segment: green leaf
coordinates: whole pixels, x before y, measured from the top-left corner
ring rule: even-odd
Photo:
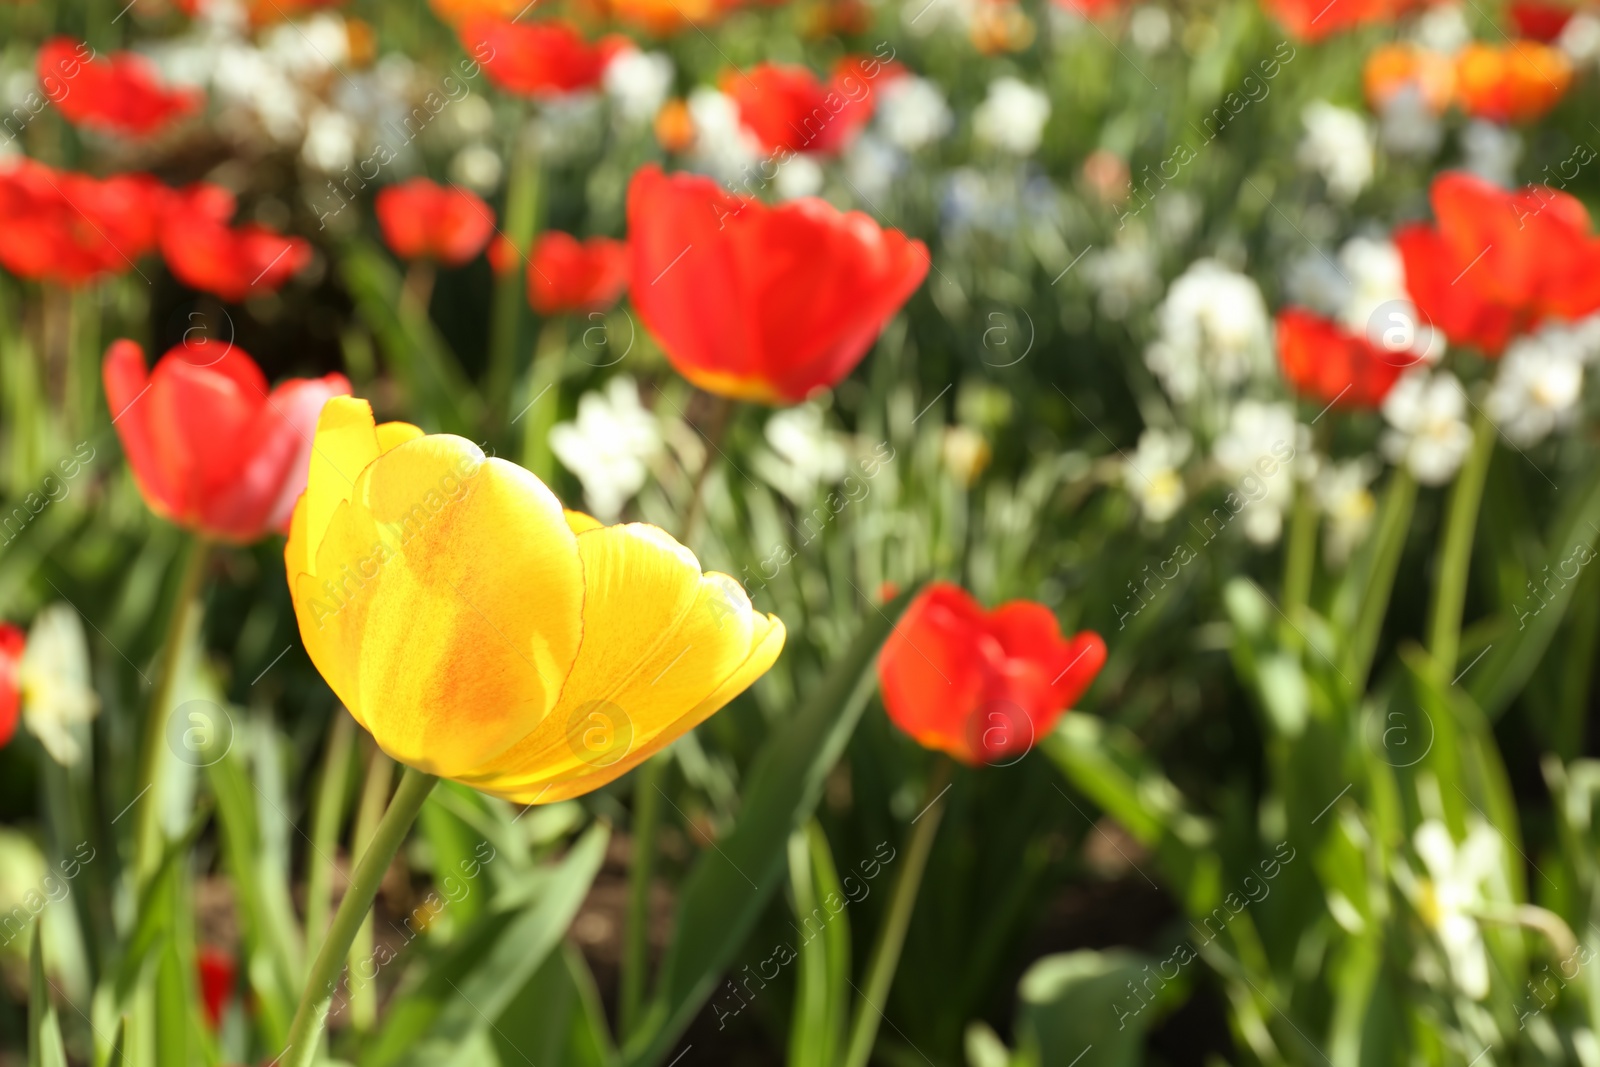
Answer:
[[[28,1012],[29,1024],[28,1067],[68,1067],[56,1008],[50,996],[49,984],[45,974],[42,929],[45,917],[42,913],[35,921],[29,956],[30,979]]]
[[[292,947],[299,937],[292,913],[285,914],[287,887],[271,879],[261,844],[262,832],[250,778],[237,751],[231,751],[205,769],[215,797],[223,851],[232,880],[245,941],[246,972],[257,1001],[259,1019],[268,1044],[281,1048],[286,1042],[296,999],[298,972],[293,962]]]
[[[168,932],[172,911],[166,902],[175,889],[178,860],[193,847],[211,814],[208,805],[196,813],[182,835],[169,842],[152,877],[141,892],[136,910],[137,920],[117,969],[114,990],[118,1003],[126,1003],[133,991],[149,956]]]
[[[363,1050],[359,1061],[363,1067],[401,1064],[410,1067],[435,1067],[459,1063],[469,1039],[486,1033],[561,942],[602,864],[610,829],[601,823],[587,830],[544,884],[531,904],[517,911],[492,913],[476,924],[434,964],[416,988],[396,1000],[375,1039]]]
[[[1042,957],[1027,970],[1018,986],[1020,1006],[1017,1028],[1024,1054],[1032,1053],[1039,1064],[1084,1067],[1132,1067],[1142,1061],[1144,1031],[1159,1015],[1167,982],[1152,968],[1156,961],[1137,953],[1117,950],[1106,952],[1082,951]],[[1160,988],[1148,985],[1153,976]],[[1137,996],[1130,988],[1144,991]]]
[[[853,642],[802,706],[771,733],[744,777],[749,786],[733,831],[700,856],[682,887],[673,935],[662,969],[659,991],[639,1034],[623,1052],[628,1067],[657,1064],[664,1059],[732,961],[781,881],[789,835],[809,817],[819,798],[823,781],[845,748],[877,681],[873,669],[877,652],[917,587],[912,585],[888,604],[869,613]]]
[[[529,1062],[545,1067],[608,1067],[616,1061],[616,1053],[594,982],[580,951],[566,943],[560,951],[551,954],[497,1020],[491,1037],[500,1063],[506,1067]]]
[[[427,413],[430,429],[459,433],[469,433],[479,422],[481,403],[460,368],[460,363],[425,311],[413,306],[411,301],[402,299],[402,278],[384,252],[368,241],[356,240],[345,246],[341,258],[341,274],[358,310],[378,338],[395,376],[405,387],[413,407]]]
[[[835,915],[821,912],[827,919],[818,932],[800,941],[796,977],[797,989],[788,1060],[790,1067],[831,1067],[840,1062],[849,1000],[850,956],[850,925],[844,910]],[[791,835],[788,848],[790,877],[798,926],[803,930],[830,894],[836,899],[846,899],[825,834],[815,819]]]
[[[126,1067],[128,1059],[126,1049],[129,1018],[126,1014],[119,1016],[117,1025],[105,1062],[101,1067]]]
[[[1600,467],[1595,467],[1585,482],[1566,491],[1567,502],[1552,527],[1545,551],[1545,568],[1537,573],[1544,596],[1528,596],[1508,606],[1503,633],[1490,645],[1481,662],[1468,661],[1463,680],[1477,705],[1492,718],[1498,718],[1521,691],[1543,659],[1564,618],[1576,585],[1577,569],[1593,559],[1595,541],[1600,535]],[[1541,584],[1553,575],[1552,585]]]

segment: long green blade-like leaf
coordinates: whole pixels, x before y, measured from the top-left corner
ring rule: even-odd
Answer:
[[[1584,483],[1572,490],[1571,501],[1555,522],[1546,546],[1547,567],[1539,573],[1542,579],[1548,571],[1555,579],[1555,585],[1541,585],[1548,599],[1530,594],[1522,604],[1512,603],[1504,634],[1487,649],[1481,663],[1469,664],[1463,680],[1477,705],[1492,719],[1497,718],[1516,697],[1544,657],[1561,624],[1576,587],[1579,568],[1593,557],[1595,542],[1600,536],[1600,467],[1595,468]]]
[[[42,931],[44,918],[42,914],[35,921],[30,950],[29,1029],[29,1067],[68,1067],[56,1009],[52,1001],[44,968]]]
[[[199,836],[210,816],[210,807],[204,807],[194,815],[182,836],[168,843],[154,874],[140,895],[136,924],[117,969],[114,989],[118,1004],[125,1004],[131,995],[150,954],[167,932],[171,909],[163,905],[167,895],[172,892],[179,858],[187,854]]]
[[[850,924],[845,910],[835,914],[825,906],[828,899],[847,900],[822,827],[813,819],[803,830],[796,831],[789,841],[790,873],[799,933],[796,1003],[789,1050],[789,1067],[831,1067],[841,1059],[849,999],[850,953]]]
[[[385,254],[368,242],[353,242],[343,250],[340,273],[360,312],[378,338],[396,377],[404,384],[414,404],[429,415],[435,426],[427,428],[458,433],[470,432],[479,419],[480,402],[460,369],[460,363],[425,312],[420,314],[402,299],[402,280]]]
[[[820,795],[823,780],[843,752],[876,682],[872,669],[877,652],[917,587],[912,587],[867,617],[855,640],[797,712],[773,732],[755,758],[745,778],[749,785],[733,832],[699,857],[682,888],[672,941],[662,968],[660,988],[646,1024],[623,1054],[629,1067],[659,1064],[709,996],[783,878],[788,836],[808,819]]]
[[[273,1046],[281,1047],[287,1039],[289,1023],[293,1013],[296,969],[293,962],[292,943],[299,935],[284,897],[286,886],[272,883],[271,867],[260,844],[262,835],[256,799],[248,772],[238,752],[230,752],[205,770],[217,801],[223,851],[234,883],[237,905],[244,929],[247,958],[253,962],[244,969],[255,995],[264,1032]]]
[[[460,1055],[491,1031],[493,1023],[558,946],[584,900],[604,858],[610,830],[599,823],[588,830],[545,883],[533,904],[517,912],[489,915],[431,966],[420,986],[395,1003],[377,1038],[362,1052],[361,1067],[434,1067],[461,1062]]]

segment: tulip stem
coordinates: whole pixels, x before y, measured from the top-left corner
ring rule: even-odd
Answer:
[[[162,753],[185,639],[198,605],[200,589],[210,551],[209,541],[196,537],[189,542],[159,656],[140,751],[134,803],[140,804],[135,842],[134,871],[137,883],[142,886],[154,872],[162,850],[161,833],[162,792],[159,781]]]
[[[420,259],[411,264],[403,280],[400,299],[410,304],[421,321],[428,318],[437,272],[436,266],[430,260]]]
[[[529,381],[527,406],[517,418],[524,419],[523,434],[523,466],[548,485],[555,473],[549,439],[560,405],[560,385],[568,344],[567,322],[563,316],[548,319],[540,331]]]
[[[655,836],[660,820],[660,786],[669,759],[664,752],[644,762],[635,777],[635,795],[632,827],[632,860],[629,873],[629,892],[621,973],[620,1010],[621,1035],[624,1041],[638,1029],[648,978],[649,894],[656,848]]]
[[[314,962],[291,1025],[287,1047],[278,1063],[280,1067],[311,1067],[317,1055],[329,1008],[358,929],[367,917],[384,876],[438,779],[434,776],[408,767],[371,841],[354,868],[348,888]]]
[[[1280,640],[1287,647],[1298,648],[1300,641],[1297,619],[1309,601],[1316,560],[1316,540],[1318,529],[1318,518],[1310,484],[1301,481],[1297,486],[1291,516],[1285,563],[1285,573],[1282,610],[1286,620]]]
[[[720,396],[712,396],[707,430],[702,433],[712,451],[707,453],[704,462],[694,478],[689,504],[684,519],[681,543],[692,549],[705,508],[704,500],[705,488],[715,457],[722,454],[721,443],[731,419],[734,406],[733,400]]]
[[[893,982],[920,887],[944,808],[940,801],[950,782],[953,766],[950,759],[940,756],[930,776],[924,807],[913,821],[913,830],[905,847],[906,857],[870,958],[865,981],[856,1010],[843,1063],[845,1067],[866,1067],[873,1049],[878,1028]]]
[[[1435,592],[1428,628],[1428,647],[1433,658],[1446,675],[1453,675],[1458,657],[1460,633],[1472,548],[1486,479],[1497,431],[1486,415],[1480,411],[1475,423],[1473,445],[1452,489],[1437,566]]]
[[[537,231],[541,188],[541,168],[535,151],[529,143],[524,118],[519,116],[515,129],[506,199],[503,234],[511,244],[513,254],[508,268],[496,278],[492,309],[489,361],[485,383],[485,396],[494,414],[493,419],[497,430],[503,428],[516,371],[518,342],[527,301],[527,272],[533,239]]]
[[[375,835],[393,779],[394,762],[374,745],[353,828],[351,856],[364,855]],[[371,982],[363,981],[350,987],[348,998],[352,1026],[363,1032],[370,1030],[376,1021],[377,1007],[376,992]],[[358,929],[348,957],[351,967],[356,968],[373,953],[373,918],[368,912]]]

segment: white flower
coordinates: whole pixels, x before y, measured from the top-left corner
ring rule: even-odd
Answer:
[[[1441,485],[1452,479],[1472,445],[1472,432],[1464,420],[1467,397],[1458,379],[1447,371],[1432,373],[1419,368],[1404,375],[1385,399],[1382,412],[1392,429],[1385,432],[1382,442],[1384,452],[1392,462],[1403,465],[1424,485]]]
[[[774,190],[779,199],[786,200],[815,196],[823,186],[823,173],[819,164],[808,155],[797,153],[788,158],[779,166],[774,181]]]
[[[1356,112],[1318,100],[1308,104],[1301,116],[1307,133],[1299,146],[1299,162],[1322,176],[1333,198],[1345,202],[1353,200],[1372,180],[1374,172],[1374,156],[1371,130],[1365,118]]]
[[[892,78],[878,89],[876,121],[884,139],[909,153],[939,140],[949,132],[953,124],[952,116],[944,95],[937,83],[913,74]]]
[[[558,460],[580,480],[594,517],[606,522],[615,521],[625,505],[644,485],[648,476],[647,462],[661,452],[662,436],[656,417],[640,404],[637,386],[628,375],[613,378],[603,389],[589,392],[580,398],[575,422],[557,424],[550,432],[549,443]]]
[[[1189,401],[1199,393],[1202,381],[1224,387],[1235,385],[1268,368],[1271,362],[1270,320],[1260,290],[1252,279],[1208,258],[1194,263],[1173,283],[1156,315],[1160,337],[1146,349],[1145,360],[1171,396],[1180,401]]]
[[[481,193],[490,193],[499,186],[503,172],[503,163],[498,153],[490,146],[480,143],[465,146],[455,154],[449,165],[450,178],[460,184]]]
[[[1427,101],[1420,88],[1413,84],[1407,84],[1390,96],[1379,108],[1379,140],[1385,151],[1398,157],[1429,158],[1437,151],[1443,140],[1444,130],[1441,120]]]
[[[77,762],[87,741],[86,726],[99,711],[99,699],[90,685],[88,649],[78,611],[63,602],[42,608],[31,626],[18,670],[23,725],[34,734],[55,761],[67,767]]]
[[[585,92],[568,94],[543,101],[533,126],[537,147],[548,161],[560,163],[582,158],[602,139],[603,115],[600,96]]]
[[[673,62],[665,53],[626,49],[613,58],[605,70],[603,77],[604,88],[613,101],[619,114],[627,120],[642,123],[651,121],[666,99],[674,80]]]
[[[808,502],[819,486],[836,484],[844,477],[850,462],[850,438],[827,427],[823,404],[810,402],[779,411],[769,418],[763,431],[772,453],[758,453],[753,461],[758,471],[770,483],[797,502]]]
[[[1367,536],[1376,510],[1376,502],[1368,486],[1376,474],[1376,464],[1366,456],[1343,462],[1329,461],[1318,471],[1315,481],[1315,497],[1328,520],[1325,537],[1325,554],[1332,565],[1342,565]]]
[[[354,163],[357,131],[354,121],[341,112],[326,108],[318,108],[309,116],[301,155],[309,165],[325,173],[332,173],[340,170]]]
[[[1516,184],[1515,176],[1516,166],[1523,153],[1523,139],[1515,132],[1499,124],[1483,120],[1474,120],[1466,126],[1460,137],[1465,169],[1493,183],[1508,187]]]
[[[1531,446],[1574,419],[1582,389],[1583,370],[1581,361],[1559,335],[1548,337],[1542,333],[1519,339],[1510,346],[1501,361],[1495,381],[1485,403],[1486,414],[1509,439],[1519,446]]]
[[[1170,42],[1172,34],[1171,17],[1164,8],[1155,4],[1145,4],[1136,8],[1130,16],[1128,31],[1135,47],[1144,54],[1153,55],[1162,52]]]
[[[1338,257],[1351,287],[1337,316],[1351,333],[1363,335],[1392,354],[1401,366],[1418,359],[1436,364],[1446,351],[1447,343],[1443,333],[1423,324],[1406,287],[1404,263],[1398,248],[1390,241],[1356,236],[1344,244]]]
[[[1051,113],[1051,104],[1047,94],[1012,77],[1004,76],[990,82],[987,98],[974,110],[974,130],[978,139],[1009,153],[1021,156],[1031,155],[1040,145],[1044,127]]]
[[[1556,46],[1570,58],[1576,67],[1591,64],[1600,56],[1600,19],[1588,11],[1579,11],[1568,20],[1556,42]]]
[[[1461,5],[1452,3],[1441,3],[1429,6],[1416,20],[1413,35],[1414,40],[1426,50],[1448,56],[1455,54],[1474,38]]]
[[[1472,999],[1482,999],[1489,991],[1488,959],[1478,921],[1472,914],[1486,902],[1485,883],[1497,881],[1501,861],[1500,842],[1495,830],[1482,820],[1475,820],[1464,842],[1458,846],[1443,822],[1431,818],[1420,825],[1412,838],[1415,850],[1427,872],[1415,889],[1415,905],[1419,915],[1439,940],[1445,952],[1455,984]]]
[[[737,106],[731,98],[715,89],[700,86],[689,94],[687,105],[694,128],[693,159],[698,168],[724,180],[733,180],[742,176],[745,170],[762,157],[760,145],[740,121]]]
[[[1281,534],[1283,512],[1293,503],[1295,478],[1293,463],[1300,434],[1292,406],[1246,399],[1233,408],[1227,430],[1213,444],[1213,457],[1234,483],[1232,491],[1244,504],[1238,512],[1246,537],[1257,545],[1271,545]]]
[[[875,134],[867,133],[856,139],[845,152],[843,163],[848,182],[866,203],[859,206],[866,209],[892,189],[895,178],[905,170],[906,158],[902,152]]]
[[[1139,502],[1144,519],[1156,523],[1166,522],[1181,507],[1187,497],[1180,469],[1189,456],[1192,446],[1191,436],[1183,429],[1170,432],[1152,428],[1142,431],[1137,448],[1124,470],[1124,483],[1127,491]]]
[[[300,21],[280,23],[262,34],[262,51],[290,76],[299,79],[306,79],[339,70],[349,60],[349,34],[342,16],[329,13],[320,13]]]

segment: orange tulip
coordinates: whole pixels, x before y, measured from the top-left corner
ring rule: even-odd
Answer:
[[[1536,42],[1520,41],[1501,47],[1478,43],[1469,44],[1456,57],[1456,94],[1463,110],[1475,117],[1500,122],[1525,122],[1541,118],[1564,96],[1572,81],[1573,71],[1569,60],[1559,50]]]

